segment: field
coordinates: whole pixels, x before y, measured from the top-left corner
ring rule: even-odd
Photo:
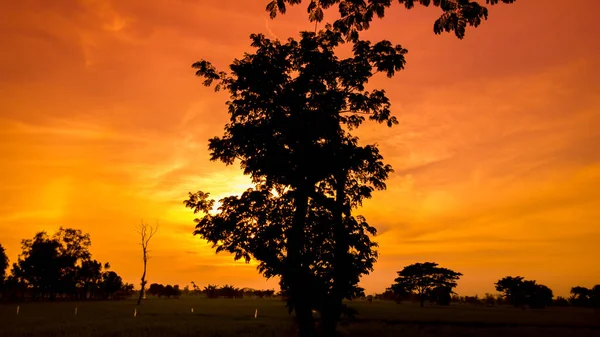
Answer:
[[[242,299],[234,300],[185,297],[178,300],[150,299],[144,302],[134,318],[135,301],[131,300],[103,302],[89,302],[27,303],[21,304],[17,316],[16,305],[0,304],[0,336],[224,336],[295,336],[295,330],[292,318],[288,315],[283,302],[278,300]],[[553,336],[600,336],[600,313],[592,310],[568,308],[550,308],[542,310],[523,310],[505,307],[479,307],[464,305],[455,305],[448,307],[420,307],[409,304],[397,304],[387,301],[358,301],[350,304],[361,313],[356,321],[343,323],[340,327],[340,336],[371,336],[375,337],[398,336]],[[253,317],[258,308],[258,318]]]

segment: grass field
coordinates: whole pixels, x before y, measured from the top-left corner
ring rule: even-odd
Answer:
[[[178,300],[150,299],[144,302],[134,318],[135,300],[101,302],[24,303],[20,305],[19,315],[16,314],[16,305],[0,305],[0,336],[224,336],[295,336],[295,330],[292,317],[288,315],[282,301],[251,299],[234,300],[185,297]],[[408,304],[397,304],[387,301],[375,301],[371,303],[359,301],[350,304],[361,313],[356,321],[343,323],[339,328],[341,336],[371,336],[376,337],[399,336],[589,336],[600,336],[600,313],[592,310],[567,308],[552,308],[541,310],[523,310],[505,307],[480,307],[456,305],[448,307],[420,307]],[[258,308],[258,318],[253,317]],[[74,307],[78,307],[76,316]]]

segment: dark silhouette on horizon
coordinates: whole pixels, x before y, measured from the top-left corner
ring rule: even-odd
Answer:
[[[457,286],[457,282],[462,274],[446,268],[439,267],[437,263],[431,262],[417,263],[405,267],[399,272],[394,284],[389,288],[395,294],[398,299],[407,297],[414,294],[419,298],[420,306],[423,307],[426,299],[441,305],[448,305],[451,300],[451,295],[454,294],[453,289]]]
[[[33,300],[56,300],[60,299],[77,300],[100,299],[121,299],[131,296],[133,289],[133,285],[124,283],[119,275],[110,269],[110,263],[103,264],[93,259],[89,249],[91,242],[90,236],[77,229],[61,228],[51,237],[45,232],[39,232],[32,239],[22,240],[22,251],[17,262],[12,265],[10,276],[4,277],[8,263],[1,265],[0,292],[3,301],[10,300],[14,301]],[[1,248],[0,260],[9,262]]]

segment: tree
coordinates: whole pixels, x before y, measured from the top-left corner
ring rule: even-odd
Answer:
[[[361,275],[369,272],[376,257],[375,246],[368,238],[376,232],[362,217],[353,217],[351,211],[376,189],[383,189],[385,180],[391,168],[383,163],[376,147],[361,147],[348,131],[359,126],[365,117],[392,126],[397,121],[390,115],[389,102],[383,90],[364,92],[364,84],[378,71],[384,72],[390,77],[404,66],[405,49],[385,41],[374,44],[358,40],[358,28],[366,30],[374,12],[381,16],[390,3],[370,1],[368,8],[357,2],[333,1],[312,1],[310,11],[316,22],[323,19],[322,8],[337,3],[348,12],[340,21],[318,33],[302,33],[301,41],[288,40],[288,44],[274,43],[260,35],[252,35],[253,45],[258,51],[234,62],[231,74],[217,71],[209,62],[201,61],[194,64],[198,75],[205,78],[205,86],[217,82],[215,88],[228,90],[232,99],[228,104],[231,117],[224,137],[210,140],[211,159],[230,164],[237,160],[256,185],[242,196],[229,198],[216,216],[208,214],[214,204],[203,191],[191,194],[185,205],[206,215],[197,221],[196,233],[214,244],[218,251],[230,251],[237,258],[253,259],[260,261],[259,270],[267,277],[280,276],[282,291],[288,294],[288,307],[296,313],[302,336],[313,334],[311,308],[316,306],[321,313],[325,334],[332,335],[343,308],[342,300],[360,291],[357,284]],[[464,20],[475,26],[488,12],[480,7],[463,8],[463,1],[458,9],[447,3],[440,5],[447,15],[442,26],[461,34]],[[343,42],[345,36],[354,43],[354,58],[339,61],[333,50]],[[285,3],[301,3],[296,0],[279,0],[269,6],[272,14],[285,11]],[[267,223],[273,224],[265,237],[257,238],[257,228]],[[254,206],[257,200],[268,201],[269,206]],[[370,20],[357,19],[366,13],[372,15]],[[279,210],[272,206],[287,204],[287,209]],[[469,16],[479,9],[482,15]],[[258,245],[269,242],[268,249]]]
[[[570,291],[572,295],[570,298],[570,302],[576,306],[587,307],[600,308],[600,285],[595,285],[594,287],[590,288],[583,287],[579,286],[573,287]]]
[[[571,288],[570,292],[572,296],[571,299],[572,304],[576,306],[580,306],[584,307],[589,305],[590,297],[590,289],[584,287],[578,286]]]
[[[141,285],[139,297],[136,305],[140,305],[143,298],[146,284],[147,262],[149,258],[149,251],[148,249],[149,243],[152,238],[158,230],[158,224],[154,227],[142,221],[138,228],[138,233],[140,236],[141,241],[140,244],[142,248],[143,273],[141,279]]]
[[[503,293],[506,300],[509,304],[516,307],[522,305],[524,301],[524,295],[521,289],[524,278],[519,276],[513,277],[508,276],[499,280],[499,281],[495,283],[495,289],[500,292]]]
[[[6,274],[6,269],[8,268],[9,264],[9,260],[6,254],[4,247],[0,244],[0,287],[1,287],[4,280],[5,280]]]
[[[309,21],[318,23],[324,20],[324,10],[337,5],[341,17],[335,21],[334,27],[345,34],[350,40],[358,40],[360,31],[367,30],[375,17],[384,18],[385,10],[392,5],[393,0],[311,0],[308,6]],[[444,32],[453,32],[460,39],[464,38],[467,26],[477,27],[488,18],[488,11],[486,7],[481,5],[476,1],[464,0],[397,0],[409,10],[417,3],[426,7],[432,4],[442,10],[441,16],[435,21],[433,29],[435,34],[440,34]],[[286,4],[291,5],[301,4],[303,0],[273,0],[267,4],[266,10],[270,13],[271,18],[275,18],[278,13],[285,14],[287,10]],[[513,3],[517,0],[484,0],[487,5],[495,5],[501,2],[507,4]]]
[[[78,284],[82,289],[82,298],[87,300],[89,292],[91,292],[90,296],[93,297],[95,292],[98,288],[102,277],[102,264],[96,260],[88,259],[83,261],[77,272],[78,280]],[[107,270],[109,266],[107,264],[106,268]]]
[[[151,284],[147,291],[149,295],[155,296],[162,297],[165,291],[164,289],[165,287],[161,284],[160,284],[155,283]]]
[[[454,292],[451,290],[457,286],[457,282],[462,274],[446,268],[438,267],[438,263],[428,262],[423,263],[416,263],[405,267],[398,272],[398,276],[391,288],[396,294],[400,295],[408,293],[416,293],[419,299],[422,308],[426,300],[433,295],[437,297],[438,303],[443,304],[449,303],[450,295]]]
[[[117,292],[123,288],[123,283],[122,279],[116,272],[112,271],[106,271],[102,276],[101,288],[103,292],[106,299],[108,299],[115,295]]]
[[[503,293],[508,303],[516,307],[528,305],[531,308],[536,309],[540,309],[552,304],[553,297],[553,293],[551,289],[544,285],[540,284],[533,280],[526,280],[521,276],[513,277],[508,276],[495,283],[496,290]]]
[[[12,274],[19,279],[32,288],[33,294],[33,299],[54,299],[59,289],[59,283],[61,279],[63,268],[62,263],[67,259],[61,259],[59,249],[60,243],[54,239],[49,238],[45,232],[38,232],[32,240],[22,240],[22,252],[17,262],[13,266]]]
[[[209,62],[201,61],[194,64],[198,75],[204,77],[206,86],[217,80],[216,88],[229,89],[233,100],[228,103],[231,117],[224,137],[210,140],[211,158],[231,164],[238,158],[246,174],[250,174],[257,186],[238,197],[221,199],[220,215],[209,215],[214,203],[204,192],[190,193],[185,205],[206,215],[197,221],[196,233],[214,244],[218,252],[225,250],[249,261],[252,257],[260,261],[259,270],[267,277],[280,276],[290,295],[289,307],[294,310],[304,334],[309,333],[312,320],[311,306],[318,305],[318,309],[339,312],[342,298],[351,297],[361,275],[371,270],[376,254],[372,249],[376,245],[367,238],[376,232],[363,218],[351,216],[350,209],[358,207],[364,198],[370,197],[373,190],[386,188],[384,182],[392,168],[383,164],[376,146],[358,147],[356,138],[350,136],[342,127],[356,128],[367,118],[392,126],[397,121],[390,115],[389,101],[382,90],[364,92],[364,85],[375,71],[382,71],[391,76],[403,67],[405,50],[386,41],[373,45],[366,41],[355,44],[353,57],[339,61],[333,50],[343,41],[341,34],[328,29],[319,33],[303,33],[300,42],[291,39],[285,44],[267,39],[261,35],[251,35],[256,53],[234,62],[231,75],[217,71]],[[330,301],[317,303],[309,295],[308,284],[323,296],[328,291]],[[333,241],[330,234],[332,224],[334,228]],[[337,261],[340,268],[332,268]]]

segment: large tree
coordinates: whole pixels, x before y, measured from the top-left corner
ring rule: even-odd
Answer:
[[[207,61],[194,63],[198,75],[205,78],[205,84],[229,91],[231,99],[228,103],[230,118],[223,137],[211,139],[210,146],[212,159],[231,164],[238,159],[246,175],[250,175],[256,186],[240,198],[229,199],[228,207],[219,208],[220,214],[199,219],[196,233],[213,242],[218,249],[234,252],[237,258],[255,258],[261,262],[261,271],[266,275],[281,276],[283,290],[289,295],[289,306],[296,312],[302,336],[312,334],[311,306],[320,306],[325,334],[332,335],[342,309],[341,300],[358,291],[357,284],[360,275],[370,271],[376,255],[368,234],[376,231],[361,217],[353,217],[351,211],[376,189],[385,188],[384,181],[392,168],[383,164],[376,147],[361,147],[349,131],[363,123],[365,114],[371,119],[391,125],[397,122],[390,114],[390,104],[383,90],[365,91],[365,83],[378,71],[384,72],[390,77],[404,66],[405,49],[385,41],[373,44],[359,40],[358,32],[367,28],[375,14],[381,17],[392,1],[310,1],[309,10],[313,21],[323,21],[323,10],[338,3],[343,18],[318,33],[303,33],[300,42],[290,39],[287,43],[273,42],[260,35],[252,35],[253,45],[258,51],[232,63],[230,73],[218,71]],[[439,31],[453,31],[462,38],[466,24],[476,26],[487,14],[487,10],[474,2],[433,1],[445,12],[437,24]],[[191,195],[186,204],[197,212],[207,213],[214,205],[206,193],[198,192]],[[253,198],[287,200],[287,212],[261,207],[247,207]],[[268,220],[275,224],[274,218],[278,218],[279,225],[272,225],[267,249],[258,246],[255,231]],[[353,43],[354,57],[339,61],[334,51],[345,39]],[[299,0],[278,0],[267,6],[274,17],[277,12],[285,12],[285,3],[298,4]],[[311,297],[309,289],[317,289],[311,293],[328,294],[320,300]],[[410,8],[413,1],[399,1]],[[356,266],[353,255],[362,256]],[[259,216],[252,212],[259,211],[270,216]],[[214,239],[230,236],[231,240]],[[360,252],[353,245],[365,249]]]
[[[370,197],[373,190],[385,188],[384,182],[391,168],[383,163],[376,146],[359,146],[357,139],[347,132],[358,127],[367,118],[392,126],[397,120],[390,114],[389,101],[383,90],[365,91],[365,83],[379,70],[391,76],[403,67],[405,50],[386,41],[375,44],[365,41],[354,42],[353,57],[340,60],[335,54],[336,47],[343,43],[343,35],[328,28],[318,33],[303,32],[300,41],[291,39],[285,44],[270,40],[261,35],[252,35],[252,45],[257,51],[230,65],[231,73],[219,72],[207,60],[194,63],[198,75],[204,77],[206,86],[216,81],[216,88],[228,90],[231,96],[228,106],[231,117],[223,137],[210,139],[212,159],[231,164],[238,158],[245,173],[251,176],[257,187],[240,196],[221,200],[220,214],[199,219],[196,233],[217,245],[217,251],[226,250],[236,253],[236,258],[255,258],[261,262],[260,269],[267,276],[281,276],[282,286],[289,294],[290,304],[299,320],[302,334],[311,334],[311,307],[316,304],[310,293],[329,293],[319,304],[329,327],[341,313],[341,300],[352,295],[360,275],[372,269],[375,253],[367,234],[375,232],[362,217],[352,218],[350,210],[359,206],[364,198]],[[208,213],[214,204],[204,192],[191,194],[185,204],[198,212]],[[320,291],[309,291],[307,285]]]
[[[420,301],[420,305],[424,306],[425,301],[429,298],[438,299],[437,301],[445,303],[445,301],[440,301],[439,298],[442,296],[451,294],[462,274],[446,268],[439,267],[437,263],[431,262],[410,264],[398,272],[398,276],[391,288],[398,296],[413,293],[417,295]]]

